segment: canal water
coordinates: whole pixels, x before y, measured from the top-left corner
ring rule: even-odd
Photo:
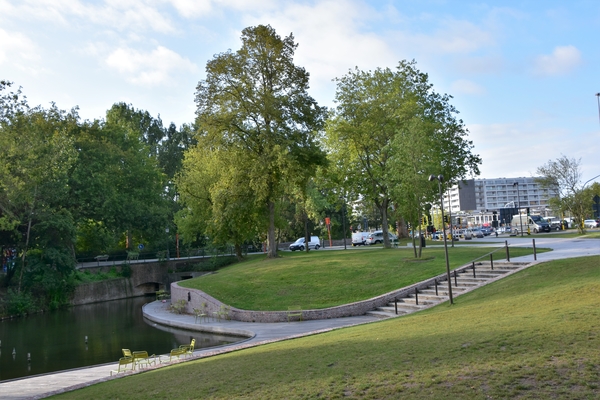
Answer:
[[[61,310],[14,319],[0,321],[0,381],[46,373],[94,365],[115,362],[122,356],[122,349],[126,348],[133,351],[144,350],[151,354],[165,354],[182,344],[189,344],[192,338],[196,339],[196,348],[206,348],[236,342],[244,339],[239,337],[184,330],[160,326],[144,318],[141,309],[143,305],[154,300],[154,297],[139,297],[131,299],[118,300],[74,307],[67,310]]]

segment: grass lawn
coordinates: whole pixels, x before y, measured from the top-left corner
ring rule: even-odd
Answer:
[[[291,305],[301,305],[303,309],[318,309],[368,299],[421,281],[445,272],[444,247],[424,248],[421,259],[415,259],[411,248],[389,249],[368,247],[343,251],[312,251],[308,253],[281,252],[281,258],[267,261],[263,256],[255,256],[244,262],[221,269],[217,273],[179,282],[180,286],[199,289],[232,306],[248,310],[284,310]],[[491,247],[449,247],[449,256],[451,269],[459,267],[496,249]],[[515,247],[510,249],[511,258],[531,254],[533,249]],[[494,255],[495,261],[507,257],[501,248]]]
[[[452,306],[447,303],[416,314],[298,339],[286,341],[181,364],[115,380],[61,395],[55,398],[82,399],[232,399],[399,399],[596,399],[600,397],[600,256],[543,263],[457,298]]]

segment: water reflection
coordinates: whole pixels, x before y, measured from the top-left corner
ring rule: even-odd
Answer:
[[[142,305],[154,299],[142,297],[80,306],[54,312],[34,315],[24,318],[0,321],[0,381],[44,373],[106,363],[114,363],[122,355],[122,348],[128,348],[132,350],[146,350],[150,354],[164,354],[182,344],[188,344],[192,338],[196,338],[196,348],[217,346],[242,340],[244,338],[215,334],[203,333],[172,328],[158,330],[154,323],[144,319],[141,310]],[[28,352],[31,358],[28,362]]]

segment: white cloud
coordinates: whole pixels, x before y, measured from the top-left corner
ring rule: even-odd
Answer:
[[[18,32],[8,32],[0,28],[0,64],[2,64],[9,61],[13,63],[18,63],[24,61],[33,60],[38,58],[35,44],[26,36]]]
[[[65,26],[74,25],[86,25],[88,21],[96,25],[108,27],[119,31],[136,30],[148,30],[163,33],[174,33],[177,29],[164,11],[159,8],[157,2],[152,0],[106,0],[97,4],[78,0],[25,0],[12,7],[3,7],[10,12],[13,18],[20,19],[48,21]]]
[[[568,46],[556,46],[551,55],[541,55],[536,58],[534,65],[534,74],[541,76],[551,76],[564,75],[569,73],[579,66],[582,62],[581,53],[575,46],[570,45]]]
[[[207,0],[203,1],[193,0],[170,0],[170,2],[180,15],[184,17],[189,18],[204,15],[208,13],[213,9],[211,1]]]
[[[472,81],[465,79],[460,79],[455,81],[451,84],[451,88],[453,93],[460,93],[474,95],[478,95],[485,94],[486,92],[485,88]]]
[[[169,49],[162,46],[159,46],[150,52],[146,53],[130,48],[120,48],[112,52],[105,60],[106,64],[120,73],[129,81],[135,84],[152,86],[164,84],[170,82],[172,78],[172,74],[179,71],[188,72],[195,72],[197,68],[195,64],[188,59]]]
[[[414,33],[408,30],[401,31],[397,33],[397,39],[400,45],[411,49],[420,53],[435,54],[468,54],[473,53],[481,49],[495,44],[495,40],[492,34],[488,31],[479,27],[471,22],[459,20],[450,20],[442,23],[440,28],[430,34],[424,34]]]
[[[475,145],[474,152],[480,155],[483,161],[481,168],[481,177],[490,179],[501,177],[518,177],[535,176],[538,167],[565,154],[576,159],[582,158],[583,171],[591,171],[600,169],[600,162],[596,156],[600,150],[600,143],[589,140],[590,132],[576,133],[570,130],[554,127],[548,127],[536,120],[531,121],[490,124],[468,124],[469,136]],[[586,142],[586,146],[581,146],[582,142]]]
[[[235,12],[261,12],[265,10],[273,9],[280,6],[279,2],[272,0],[164,0],[173,6],[181,16],[188,18],[199,17],[208,15],[212,13]]]

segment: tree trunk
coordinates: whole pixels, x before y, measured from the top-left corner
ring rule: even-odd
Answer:
[[[239,243],[235,243],[234,247],[235,249],[236,257],[238,261],[242,261],[243,260],[242,247]]]
[[[31,226],[32,222],[32,215],[30,214],[26,236],[26,240],[22,256],[21,269],[19,277],[18,290],[17,292],[20,294],[22,282],[23,273],[26,266],[26,255],[28,250],[28,246],[30,237]]]
[[[26,256],[28,249],[29,242],[34,209],[36,201],[37,191],[37,185],[34,189],[34,194],[29,215],[28,228],[27,227],[26,240],[25,245],[23,250],[21,268],[18,285],[18,293],[20,293],[22,282],[23,273],[26,266]]]
[[[382,219],[382,223],[383,241],[384,248],[391,248],[391,243],[389,238],[388,219],[387,210],[389,203],[389,201],[386,197],[382,202],[380,207],[380,211]]]
[[[274,201],[270,200],[268,201],[269,223],[267,237],[267,246],[268,244],[267,257],[270,258],[277,258],[277,245],[275,239],[275,205]]]
[[[306,212],[307,211],[303,211],[304,226],[305,234],[305,251],[308,253],[310,249],[309,250],[309,245],[311,237],[310,238],[308,227],[308,216]]]

